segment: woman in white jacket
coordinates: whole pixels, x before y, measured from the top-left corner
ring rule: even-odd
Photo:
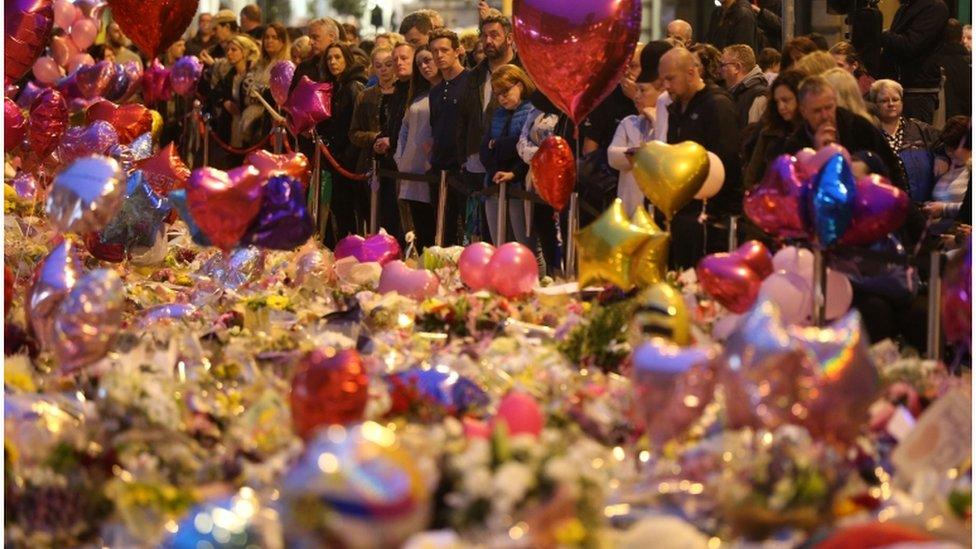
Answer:
[[[608,161],[611,167],[619,171],[617,195],[622,201],[628,215],[633,215],[637,208],[643,205],[644,196],[637,184],[633,174],[633,163],[632,154],[635,149],[654,139],[654,125],[657,101],[660,91],[651,83],[637,83],[638,91],[634,101],[640,114],[627,116],[619,124],[608,149]]]

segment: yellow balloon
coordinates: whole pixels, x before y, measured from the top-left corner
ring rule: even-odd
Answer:
[[[670,242],[670,234],[661,230],[650,215],[644,208],[640,206],[635,213],[632,219],[633,224],[648,231],[651,236],[638,249],[631,263],[631,281],[639,287],[645,287],[663,280],[667,271]]]
[[[632,260],[638,250],[651,235],[649,231],[631,223],[626,214],[621,199],[616,199],[609,209],[602,214],[592,223],[578,232],[576,241],[579,265],[577,281],[581,288],[594,283],[603,282],[610,283],[626,290],[632,288],[634,284],[630,277]]]
[[[161,115],[158,111],[154,110],[149,110],[152,119],[151,130],[152,139],[155,144],[158,144],[160,139],[161,133],[163,126],[163,119]]]
[[[661,282],[648,287],[636,297],[636,307],[631,322],[629,332],[629,341],[633,347],[653,337],[663,337],[679,345],[687,345],[691,343],[690,318],[683,297],[680,292],[667,283]]]
[[[701,188],[709,174],[709,158],[706,150],[699,144],[689,141],[671,145],[658,141],[651,141],[639,148],[634,156],[634,166],[633,173],[637,183],[643,193],[669,220],[694,197]]]

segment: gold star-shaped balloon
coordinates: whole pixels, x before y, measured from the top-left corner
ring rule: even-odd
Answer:
[[[626,214],[621,200],[617,198],[611,206],[592,223],[577,233],[577,245],[579,265],[578,274],[578,283],[581,288],[597,282],[605,282],[613,284],[623,289],[630,289],[634,285],[631,279],[631,265],[635,254],[640,247],[650,236],[649,231],[631,223]]]
[[[643,207],[638,207],[632,219],[632,224],[649,232],[650,236],[638,249],[631,263],[631,269],[630,276],[633,283],[640,287],[646,287],[663,280],[667,271],[668,255],[670,243],[670,234],[660,229],[651,216]]]

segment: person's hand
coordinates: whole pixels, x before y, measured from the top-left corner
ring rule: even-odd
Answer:
[[[757,14],[761,11],[761,7],[758,5],[754,4],[750,4],[750,6],[754,12],[758,13]]]
[[[204,50],[198,55],[198,59],[206,65],[212,65],[215,61],[208,51]]]
[[[813,140],[815,149],[818,150],[830,144],[838,142],[838,133],[836,127],[829,123],[824,123],[816,129]]]
[[[928,202],[923,205],[922,209],[926,216],[930,218],[942,218],[945,208],[945,204],[941,202]]]
[[[648,106],[641,109],[641,114],[647,119],[652,122],[652,125],[656,120],[656,106]]]
[[[934,162],[933,169],[933,174],[936,179],[940,178],[943,175],[949,171],[950,165],[946,159],[942,158],[936,158]]]
[[[229,100],[225,100],[223,103],[224,110],[235,116],[240,114],[240,110],[237,105],[237,104]]]
[[[386,154],[390,147],[390,141],[388,137],[384,137],[376,140],[373,147],[374,152],[378,154]]]
[[[480,0],[477,7],[479,16],[479,20],[483,20],[487,17],[490,10],[489,4],[484,0]]]
[[[620,82],[621,89],[624,94],[628,99],[632,100],[636,97],[638,89],[635,81],[625,76]]]
[[[514,180],[515,176],[513,172],[497,172],[492,179],[493,183],[497,184],[506,183]]]

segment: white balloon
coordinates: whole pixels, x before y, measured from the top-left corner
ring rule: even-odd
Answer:
[[[835,320],[847,313],[851,306],[853,295],[853,289],[849,279],[844,273],[828,269],[827,273],[826,304],[825,316],[827,320]]]
[[[768,277],[763,281],[760,291],[760,300],[764,297],[775,303],[779,307],[783,321],[789,324],[797,324],[805,322],[812,313],[812,287],[807,279],[794,272],[779,270]]]
[[[814,257],[812,252],[806,249],[793,246],[788,246],[779,250],[773,257],[773,266],[776,271],[783,271],[797,274],[803,277],[812,286]]]
[[[712,152],[708,152],[709,162],[709,173],[705,182],[694,198],[698,200],[706,200],[714,196],[720,191],[724,184],[725,178],[725,170],[724,165],[719,157]]]

